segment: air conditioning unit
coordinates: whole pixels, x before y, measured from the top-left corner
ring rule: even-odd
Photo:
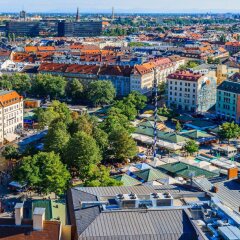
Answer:
[[[132,208],[130,209],[137,208],[139,207],[139,200],[136,194],[135,193],[132,193],[128,194],[117,194],[116,196],[116,200],[120,208],[127,209]]]
[[[153,207],[171,206],[173,206],[173,198],[171,194],[167,192],[165,193],[153,193],[150,195],[150,199],[152,202]]]

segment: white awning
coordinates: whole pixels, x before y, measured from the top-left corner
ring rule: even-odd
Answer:
[[[5,135],[4,138],[6,140],[9,142],[12,142],[16,140],[20,137],[18,134],[13,133],[9,133]]]

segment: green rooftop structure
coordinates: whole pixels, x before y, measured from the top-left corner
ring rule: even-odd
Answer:
[[[153,128],[154,124],[154,122],[148,121],[144,121],[138,124],[140,125],[137,126],[146,127]]]
[[[130,175],[124,174],[120,175],[118,175],[112,176],[112,178],[118,181],[121,181],[123,184],[123,186],[132,186],[141,185],[142,183],[134,178],[129,176]]]
[[[190,122],[194,120],[194,118],[190,116],[186,115],[181,115],[179,116],[174,118],[173,120],[176,121],[185,122],[183,123],[187,122]]]
[[[45,208],[45,219],[48,220],[57,220],[61,221],[64,226],[66,223],[66,204],[64,199],[48,200],[48,199],[46,200],[33,200],[32,203],[32,210],[31,215],[36,207]]]
[[[168,120],[168,118],[164,116],[158,115],[157,118],[157,122],[160,122],[158,123],[163,122],[164,122]],[[152,117],[147,118],[148,121],[154,121],[154,116],[150,116]]]
[[[137,179],[143,182],[150,182],[154,181],[168,177],[167,175],[162,172],[158,170],[154,169],[150,168],[152,169],[146,169],[138,171],[132,173]]]
[[[199,130],[192,130],[185,132],[181,134],[183,136],[203,143],[206,142],[211,141],[216,139],[216,136],[209,134],[207,132]]]
[[[211,129],[217,127],[217,124],[213,122],[209,121],[201,120],[198,119],[191,122],[192,123],[187,123],[186,126],[191,128],[194,129],[202,130]]]
[[[204,176],[207,178],[211,178],[219,175],[219,174],[211,172],[207,170],[194,166],[181,162],[177,162],[175,163],[171,163],[159,166],[158,169],[163,170],[172,175],[175,177],[177,176],[182,177],[188,179],[192,178],[190,177],[195,177]]]
[[[165,132],[158,130],[157,131],[157,137],[160,141],[161,140],[172,143],[182,143],[187,141],[190,139],[173,132]],[[139,126],[135,131],[134,133],[139,134],[145,135],[150,137],[154,137],[154,129],[152,128]]]
[[[34,212],[34,209],[37,208],[45,208],[45,219],[47,220],[51,220],[52,218],[52,213],[51,200],[33,200],[32,205],[32,212]]]

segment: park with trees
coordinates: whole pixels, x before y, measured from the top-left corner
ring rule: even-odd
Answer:
[[[113,100],[111,107],[109,107],[105,118],[101,122],[96,116],[87,114],[80,115],[75,112],[71,112],[67,105],[57,100],[53,100],[50,106],[45,109],[39,108],[35,111],[38,121],[38,125],[39,129],[49,128],[44,141],[44,147],[43,151],[36,151],[36,149],[27,149],[21,153],[16,149],[7,149],[6,155],[9,159],[17,157],[21,159],[14,172],[15,180],[25,184],[26,182],[30,188],[45,194],[53,191],[57,194],[62,194],[69,187],[71,179],[76,178],[80,180],[82,186],[117,186],[122,184],[111,178],[110,174],[111,166],[116,163],[125,164],[135,157],[137,153],[136,142],[132,139],[131,134],[134,130],[134,128],[130,121],[137,117],[138,112],[144,108],[148,99],[137,92],[133,92],[121,100]],[[109,86],[110,92],[99,96],[98,100],[94,104],[110,103],[115,96],[115,94]],[[94,98],[100,91],[95,84],[92,88],[95,93]],[[101,86],[104,87],[110,83],[103,81]],[[45,186],[47,181],[50,186]],[[50,159],[49,163],[46,159]]]

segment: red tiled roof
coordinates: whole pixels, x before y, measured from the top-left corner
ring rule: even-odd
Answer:
[[[195,73],[188,71],[178,71],[169,75],[168,76],[167,78],[170,79],[180,80],[191,81],[196,81],[203,76],[203,75],[199,73]]]

